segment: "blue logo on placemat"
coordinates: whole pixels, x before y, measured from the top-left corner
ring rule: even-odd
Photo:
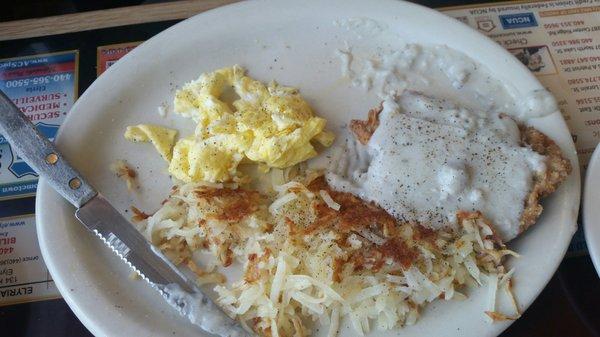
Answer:
[[[60,126],[56,125],[49,124],[43,123],[37,123],[36,126],[37,130],[41,133],[48,139],[51,141],[53,141]]]
[[[16,158],[18,159],[9,166],[9,170],[18,178],[20,178],[27,175],[37,175],[35,171],[26,163],[19,157]]]
[[[8,168],[16,177],[20,178],[27,175],[33,175],[37,176],[36,172],[26,163],[19,157],[13,153],[13,158],[15,158]],[[54,125],[42,123],[38,123],[36,127],[40,133],[53,142],[59,127],[58,125]]]
[[[503,28],[506,29],[521,28],[538,26],[537,22],[533,13],[529,12],[528,13],[524,13],[501,15],[499,17],[500,21]]]

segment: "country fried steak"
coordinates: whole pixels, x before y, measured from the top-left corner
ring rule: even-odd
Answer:
[[[540,204],[541,198],[549,195],[555,191],[558,187],[568,176],[571,172],[572,168],[569,160],[564,157],[558,145],[546,135],[533,127],[523,125],[519,124],[522,145],[527,146],[537,153],[546,157],[545,162],[546,169],[543,173],[539,173],[534,176],[533,185],[529,194],[524,202],[524,209],[520,221],[519,233],[522,233],[535,223],[543,210],[543,206]],[[367,120],[352,120],[350,124],[350,128],[357,140],[363,145],[367,144],[379,125],[379,115],[383,109],[382,105],[372,109],[368,113]]]

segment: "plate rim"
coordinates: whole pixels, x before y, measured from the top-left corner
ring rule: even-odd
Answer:
[[[468,36],[472,36],[485,43],[494,51],[513,58],[510,53],[486,36],[475,31],[469,27],[433,9],[416,4],[404,1],[380,0],[381,3],[400,7],[407,6],[426,14],[439,19],[438,24],[445,25],[449,23],[455,27],[463,26],[462,31]],[[145,46],[149,46],[161,36],[172,30],[189,23],[198,18],[210,15],[218,15],[221,11],[225,12],[235,8],[240,8],[246,6],[253,6],[257,3],[268,3],[268,1],[256,1],[240,2],[223,6],[206,11],[178,23],[157,34],[143,43],[122,59],[132,59],[139,53],[143,53]],[[60,278],[53,275],[57,287],[75,314],[92,333],[98,332],[102,334],[103,328],[92,317],[81,310],[75,295],[71,294],[61,283]],[[52,198],[53,194],[47,192],[52,192],[44,179],[40,178],[38,185],[38,196],[36,200],[36,228],[43,227],[45,212],[43,206],[45,198]],[[570,240],[562,242],[557,251],[560,258],[554,260],[551,267],[552,273],[546,279],[543,286],[533,292],[533,300],[525,306],[523,312],[527,309],[545,288],[561,262],[567,250]],[[571,187],[574,193],[573,204],[579,208],[581,185],[578,162],[571,160],[573,169]],[[527,71],[524,65],[515,61],[509,61],[516,67],[521,68],[522,75],[532,83],[527,84],[543,88],[539,81],[531,72]],[[94,91],[99,82],[95,80],[72,107],[73,112],[80,110],[79,106],[91,91]],[[38,237],[44,259],[51,254],[48,247],[43,239],[43,230],[38,230]],[[562,144],[569,148],[563,148],[570,160],[576,151],[572,140],[567,144]],[[572,216],[571,223],[563,225],[573,229],[569,239],[574,234],[577,223],[577,213]],[[107,70],[106,74],[116,72],[125,63],[119,62]],[[560,116],[560,127],[568,131],[565,119]],[[512,324],[512,322],[494,331],[499,334]],[[52,261],[46,262],[51,273],[55,269]],[[61,127],[57,135],[57,141],[61,138],[64,128]],[[63,125],[75,114],[69,113]]]

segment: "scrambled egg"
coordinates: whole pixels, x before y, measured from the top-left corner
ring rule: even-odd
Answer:
[[[326,120],[315,116],[310,106],[299,94],[297,89],[281,86],[274,81],[266,85],[245,75],[245,70],[238,65],[203,74],[198,79],[186,84],[182,89],[177,91],[174,100],[174,111],[195,121],[197,125],[194,135],[180,139],[173,147],[166,132],[148,132],[153,126],[140,125],[128,128],[129,139],[133,139],[132,134],[141,136],[136,140],[146,141],[150,140],[165,159],[169,160],[169,173],[174,177],[185,182],[207,181],[212,182],[224,182],[238,179],[242,176],[237,170],[238,164],[254,162],[265,168],[286,168],[316,156],[317,153],[311,142],[315,141],[324,146],[330,146],[334,139],[333,134],[325,130]],[[239,98],[229,103],[222,96],[231,96],[234,92]],[[163,142],[159,133],[167,137]],[[171,144],[168,149],[162,146]]]
[[[136,142],[151,142],[162,157],[167,161],[171,161],[172,155],[172,149],[175,142],[175,138],[177,134],[176,130],[171,129],[156,125],[148,124],[139,124],[141,125],[128,126],[124,135],[124,137],[128,140]]]

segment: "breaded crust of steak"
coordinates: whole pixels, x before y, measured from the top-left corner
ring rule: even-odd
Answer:
[[[572,169],[570,161],[564,157],[558,145],[551,139],[543,133],[532,127],[520,125],[521,139],[524,146],[529,146],[536,152],[542,155],[546,156],[546,171],[542,174],[537,174],[534,178],[534,183],[531,191],[524,202],[524,208],[520,222],[519,233],[523,232],[536,222],[544,207],[540,203],[540,199],[554,192],[557,188],[568,176]],[[379,115],[382,110],[382,104],[380,106],[369,111],[367,120],[352,120],[350,124],[350,128],[358,140],[365,146],[379,125]]]
[[[534,151],[542,155],[546,156],[546,171],[542,174],[537,174],[534,178],[534,185],[528,197],[525,201],[524,209],[520,223],[520,231],[521,233],[534,224],[544,208],[540,205],[540,198],[548,195],[554,192],[557,188],[568,176],[572,170],[571,163],[563,155],[557,144],[551,139],[543,133],[532,127],[520,126],[521,136],[523,144],[530,146]]]

